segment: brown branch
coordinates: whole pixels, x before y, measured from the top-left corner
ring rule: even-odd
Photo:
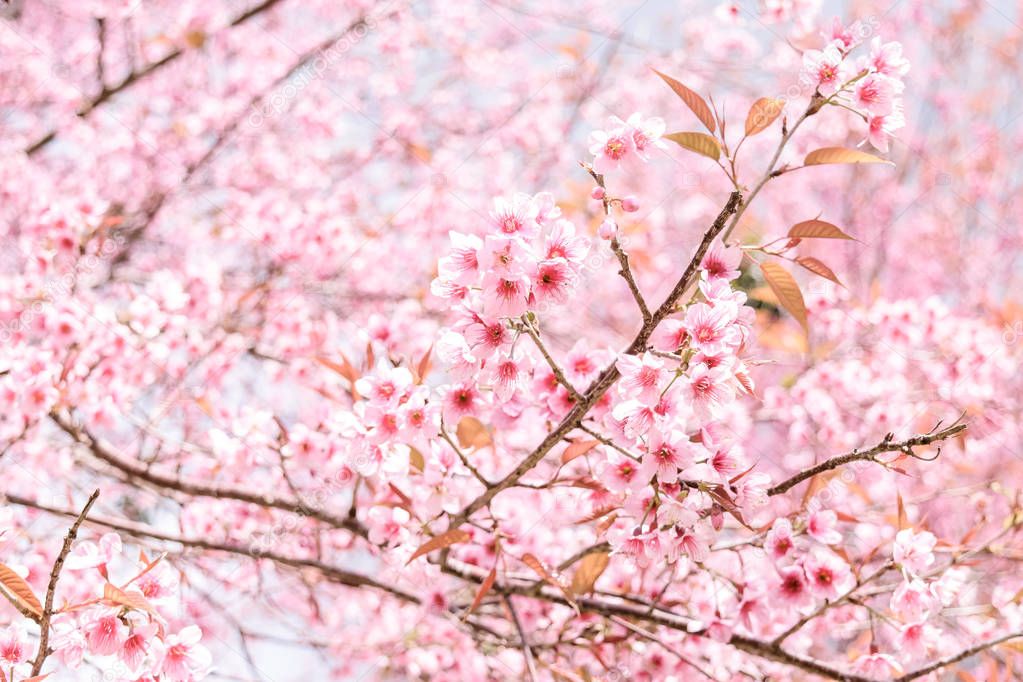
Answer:
[[[97,489],[92,494],[68,531],[66,535],[61,549],[52,568],[45,598],[43,611],[39,622],[40,628],[40,636],[37,654],[33,663],[31,675],[34,676],[38,675],[49,653],[48,641],[50,622],[53,612],[53,604],[56,588],[62,568],[76,538],[79,529],[99,495],[101,491]]]
[[[559,384],[561,384],[568,392],[573,401],[579,402],[583,398],[569,381],[563,371],[550,354],[540,337],[538,332],[524,315],[522,322],[521,327],[533,341],[552,371]]]
[[[651,318],[651,314],[643,296],[639,288],[631,269],[627,253],[622,248],[616,236],[611,242],[611,248],[620,263],[619,275],[625,280],[632,295],[639,308],[644,322],[649,322]]]
[[[505,595],[505,603],[510,613],[512,620],[519,635],[525,660],[529,682],[535,682],[537,678],[533,654],[526,637],[525,632],[511,599],[509,595]]]
[[[798,473],[768,490],[768,495],[775,496],[786,492],[800,483],[819,474],[856,461],[870,461],[877,462],[877,455],[889,452],[900,451],[912,455],[912,448],[944,440],[961,432],[967,428],[966,424],[960,423],[938,431],[920,435],[898,442],[892,441],[892,434],[888,434],[882,442],[872,448],[863,451],[855,450],[849,453],[833,457]]]
[[[157,61],[153,62],[138,70],[134,70],[118,83],[110,87],[104,86],[98,94],[80,107],[75,114],[80,118],[86,118],[99,106],[114,96],[127,89],[135,83],[154,73],[183,56],[188,50],[184,48],[176,48]],[[278,4],[282,0],[265,0],[250,9],[240,14],[230,21],[225,28],[233,28],[266,11]],[[54,128],[26,148],[25,153],[30,156],[35,154],[52,142],[58,136],[58,129]]]
[[[939,669],[958,662],[998,645],[1011,640],[1023,637],[1023,631],[1019,631],[974,646],[910,672],[900,677],[895,678],[894,682],[907,682],[926,675]]]
[[[108,528],[138,538],[179,544],[183,547],[232,554],[255,560],[265,559],[280,565],[298,569],[314,569],[330,580],[351,587],[368,587],[386,592],[406,602],[419,603],[418,597],[360,574],[341,569],[318,560],[293,557],[268,550],[241,547],[197,538],[188,538],[165,533],[141,524],[102,517],[93,517],[86,520],[88,524]],[[49,506],[21,496],[7,493],[2,498],[11,503],[56,515],[75,517],[75,512]]]
[[[527,457],[522,460],[516,468],[468,504],[451,522],[451,527],[457,527],[463,523],[474,513],[486,505],[503,490],[514,485],[544,458],[551,449],[579,425],[588,412],[617,380],[620,374],[615,364],[606,367],[562,420]],[[636,355],[642,352],[656,327],[670,314],[698,274],[698,266],[711,243],[723,229],[729,216],[733,214],[742,199],[740,192],[733,192],[697,248],[689,264],[671,292],[643,326],[624,353]]]
[[[125,474],[129,480],[147,483],[162,489],[174,491],[197,497],[233,500],[303,515],[323,522],[335,528],[346,529],[362,537],[367,537],[367,530],[355,519],[335,515],[299,500],[281,498],[237,488],[215,487],[155,473],[144,467],[122,459],[112,453],[112,449],[86,431],[77,427],[66,417],[53,412],[50,419],[78,443],[87,447],[95,457]]]

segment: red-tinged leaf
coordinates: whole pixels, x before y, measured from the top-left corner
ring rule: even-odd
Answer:
[[[778,299],[779,303],[798,321],[805,331],[809,331],[805,303],[798,285],[792,275],[779,264],[772,262],[763,262],[759,265],[767,283]]]
[[[596,582],[608,566],[610,558],[609,552],[594,552],[583,557],[573,575],[571,585],[571,591],[576,595],[583,595],[592,591]]]
[[[715,132],[715,125],[713,113],[704,99],[695,92],[677,80],[665,74],[655,70],[655,73],[664,80],[675,93],[691,110],[710,132]]]
[[[720,159],[721,149],[717,141],[709,135],[697,132],[676,132],[664,136],[665,138],[674,142],[683,148],[715,160]]]
[[[909,524],[903,500],[900,493],[897,492],[897,520],[898,528],[901,530],[908,528],[910,524]]]
[[[464,620],[476,610],[492,587],[496,579],[496,565],[488,574],[481,584],[472,603],[461,619]]]
[[[360,374],[351,364],[345,356],[341,354],[342,361],[339,363],[333,361],[328,358],[320,356],[315,358],[318,363],[334,371],[346,379],[353,383],[359,378]]]
[[[0,563],[0,582],[10,595],[27,610],[37,616],[42,617],[43,607],[27,582],[10,568],[4,564]]]
[[[561,461],[562,465],[567,464],[573,460],[585,455],[600,443],[596,440],[576,440],[569,445],[562,454]]]
[[[558,589],[564,596],[569,603],[578,611],[572,592],[569,586],[562,575],[556,571],[547,568],[538,558],[531,554],[527,553],[520,559],[540,577],[542,581]]]
[[[769,127],[777,118],[783,110],[785,104],[784,100],[774,98],[764,97],[754,102],[747,116],[745,123],[745,135],[750,136],[755,135]]]
[[[859,150],[839,147],[828,147],[812,151],[804,158],[804,165],[843,164],[873,163],[895,165],[892,162]]]
[[[103,601],[106,605],[127,607],[127,608],[144,612],[157,619],[162,620],[159,614],[156,610],[140,592],[122,590],[110,583],[105,583],[104,588]]]
[[[576,525],[580,525],[594,521],[620,508],[618,504],[605,507],[599,508],[587,516],[573,523]]]
[[[392,482],[388,482],[388,488],[400,499],[402,504],[407,510],[411,510],[412,506],[412,499],[407,495]]]
[[[425,459],[422,453],[416,447],[409,446],[409,459],[411,468],[418,473],[423,473],[425,469]]]
[[[838,520],[850,523],[858,523],[858,518],[843,511],[835,510],[836,516]]]
[[[366,348],[365,358],[364,358],[367,371],[370,371],[375,367],[376,363],[375,355],[372,343],[372,341],[368,341]]]
[[[596,529],[598,536],[606,532],[615,521],[617,518],[617,513],[612,513],[597,524]]]
[[[807,256],[795,257],[795,262],[804,268],[817,275],[844,287],[842,283],[830,268],[818,259]]]
[[[787,237],[800,239],[805,238],[828,238],[833,239],[856,240],[836,226],[825,221],[814,219],[801,222],[791,227],[788,233]]]
[[[469,533],[460,529],[453,529],[432,538],[418,548],[405,564],[407,565],[416,559],[435,550],[446,548],[456,544],[468,541],[472,537]]]
[[[421,384],[429,372],[432,365],[431,359],[433,346],[431,345],[427,350],[418,363],[416,370],[419,381]]]
[[[461,419],[456,428],[456,435],[459,443],[462,448],[478,449],[486,446],[492,444],[492,439],[485,426],[477,418],[470,416],[466,416]]]
[[[744,471],[731,478],[729,481],[730,484],[734,484],[743,478],[755,469],[757,463],[754,463]]]

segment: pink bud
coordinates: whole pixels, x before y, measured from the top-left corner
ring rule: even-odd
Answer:
[[[609,218],[602,222],[598,229],[598,236],[604,240],[611,240],[616,235],[618,227],[614,221]]]
[[[596,200],[602,200],[605,195],[605,189],[600,186],[595,186],[591,192],[591,197]]]
[[[627,212],[634,212],[638,210],[640,206],[639,202],[635,197],[630,195],[622,199],[621,202],[622,209]]]

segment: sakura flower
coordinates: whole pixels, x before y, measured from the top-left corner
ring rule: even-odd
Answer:
[[[825,95],[835,94],[842,82],[842,68],[843,56],[837,45],[830,44],[822,50],[808,50],[803,53],[803,68],[801,80]]]
[[[574,287],[575,275],[567,261],[562,258],[555,258],[542,261],[536,265],[535,271],[532,277],[532,292],[538,305],[560,305],[566,303]]]
[[[50,644],[54,650],[54,653],[61,663],[71,669],[75,669],[82,663],[87,645],[85,636],[72,614],[57,614],[51,621],[51,629]]]
[[[659,537],[657,533],[653,531],[641,532],[641,528],[628,529],[616,526],[609,529],[607,536],[614,553],[624,555],[640,567],[646,567],[654,560],[659,559],[661,554]]]
[[[849,589],[853,583],[852,575],[847,564],[838,557],[830,553],[813,553],[808,555],[802,563],[811,591],[815,596],[833,601]]]
[[[491,212],[492,225],[500,235],[507,237],[515,236],[527,240],[531,239],[539,233],[539,226],[537,222],[538,206],[532,197],[523,193],[517,193],[511,199],[501,198],[496,198],[494,202],[494,208]]]
[[[572,264],[580,264],[586,257],[589,247],[589,240],[584,236],[577,235],[575,225],[570,221],[562,219],[555,221],[545,238],[545,259],[561,258]]]
[[[835,528],[837,521],[837,514],[832,510],[817,510],[810,513],[807,519],[807,533],[817,541],[827,545],[834,545],[841,542],[842,536]]]
[[[853,664],[854,670],[859,674],[876,679],[892,679],[893,676],[902,675],[903,669],[896,659],[890,655],[879,653],[874,653],[859,657]]]
[[[618,128],[624,127],[631,131],[637,157],[644,161],[649,160],[649,153],[654,147],[665,148],[665,143],[661,138],[666,128],[665,121],[658,117],[644,118],[639,112],[631,114],[625,122],[613,117],[612,121]]]
[[[892,594],[890,601],[890,608],[904,620],[913,621],[920,620],[932,611],[938,604],[925,583],[917,578],[902,581]]]
[[[644,472],[638,462],[626,456],[611,454],[609,458],[607,464],[603,470],[600,481],[611,491],[617,493],[639,490],[647,485],[650,477],[645,477]]]
[[[681,432],[671,432],[664,434],[655,431],[650,437],[648,449],[642,460],[644,474],[648,479],[655,475],[661,482],[671,483],[677,480],[680,471],[691,465],[693,460],[689,447],[688,438]]]
[[[446,392],[443,399],[442,415],[445,423],[453,427],[457,425],[461,418],[467,416],[473,416],[483,407],[484,399],[477,387],[470,383],[463,383],[450,387]]]
[[[902,112],[897,103],[896,106],[891,113],[881,116],[868,116],[868,135],[867,139],[874,148],[886,153],[889,149],[889,140],[895,132],[905,126],[905,120]]]
[[[689,369],[689,373],[685,380],[692,402],[697,413],[704,416],[713,415],[734,399],[734,390],[730,384],[731,376],[727,369],[719,367],[711,369],[704,364],[697,364]]]
[[[899,633],[897,640],[899,650],[913,660],[919,660],[925,658],[933,644],[939,640],[940,633],[939,629],[925,622],[918,622],[905,625]]]
[[[916,532],[908,528],[897,532],[893,549],[893,560],[911,573],[918,573],[924,570],[934,562],[933,550],[937,540],[934,535],[928,531]]]
[[[407,393],[413,385],[413,377],[411,371],[405,367],[395,367],[389,363],[382,363],[378,369],[373,374],[362,377],[355,382],[355,387],[359,394],[365,397],[373,403],[382,406],[396,405],[399,401],[407,397]]]
[[[637,399],[647,405],[655,405],[659,400],[661,391],[667,374],[664,370],[664,360],[646,351],[642,357],[627,354],[620,356],[615,364],[622,375],[619,384],[619,392],[624,397]]]
[[[632,132],[626,126],[618,126],[609,131],[597,130],[591,132],[589,140],[590,147],[589,152],[594,155],[593,168],[599,174],[607,174],[617,169],[636,152],[636,144]]]
[[[654,408],[648,404],[637,400],[627,400],[615,406],[612,412],[612,416],[623,424],[624,434],[630,439],[636,439],[645,435],[653,425],[656,415]]]
[[[813,604],[813,598],[802,567],[798,565],[792,565],[778,569],[778,578],[772,594],[774,605],[780,609],[787,609],[804,610]]]
[[[721,279],[726,281],[730,281],[740,276],[738,268],[743,254],[738,248],[727,248],[720,243],[716,243],[708,249],[700,263],[701,274],[709,280]]]
[[[111,655],[119,652],[123,645],[128,633],[127,628],[118,616],[118,612],[115,608],[99,607],[94,607],[82,617],[81,625],[87,642],[89,652],[95,655]]]
[[[482,241],[476,235],[465,235],[455,232],[450,232],[449,237],[452,245],[448,255],[438,259],[438,274],[442,279],[459,284],[468,285],[475,282],[479,268],[479,252],[482,246]]]
[[[134,627],[125,641],[119,654],[119,658],[129,670],[136,672],[140,670],[146,657],[154,651],[155,640],[159,630],[157,623],[145,623]]]
[[[5,664],[5,668],[19,664],[27,660],[32,653],[32,650],[23,626],[19,623],[8,626],[0,631],[0,660]]]
[[[527,311],[527,295],[529,291],[529,279],[524,275],[512,275],[504,276],[494,273],[490,273],[483,279],[483,302],[488,315],[499,317],[517,317]]]
[[[192,625],[181,629],[178,633],[170,635],[166,638],[166,649],[159,667],[166,682],[190,682],[204,678],[207,674],[212,663],[212,658],[209,651],[201,645],[202,631],[198,626]]]
[[[895,105],[895,97],[897,93],[895,82],[888,77],[880,74],[870,74],[858,81],[854,87],[852,97],[852,105],[872,116],[885,116],[893,112]]]
[[[659,325],[651,336],[650,342],[654,349],[664,352],[675,352],[685,344],[688,338],[688,335],[684,321],[670,317]]]
[[[718,350],[721,344],[728,343],[730,326],[734,318],[735,309],[727,305],[718,305],[712,306],[705,303],[697,303],[692,305],[686,310],[685,327],[690,339],[691,347],[710,352]]]
[[[66,559],[65,567],[70,570],[85,570],[91,568],[101,567],[105,569],[106,565],[122,552],[122,544],[120,536],[115,533],[106,533],[100,539],[98,544],[90,541],[80,542],[71,552]]]
[[[903,49],[901,44],[897,42],[882,43],[879,35],[872,39],[870,46],[871,50],[868,61],[869,66],[873,67],[878,73],[894,77],[900,77],[906,74],[910,68],[910,62],[903,57]]]
[[[788,556],[793,550],[795,546],[793,535],[793,529],[791,523],[788,519],[782,517],[775,520],[771,528],[767,533],[764,540],[764,549],[772,559],[776,562]]]
[[[368,538],[373,544],[394,546],[402,544],[407,540],[410,534],[406,527],[411,518],[409,512],[401,507],[395,507],[389,508],[381,506],[373,506],[367,514],[367,524],[369,528]]]

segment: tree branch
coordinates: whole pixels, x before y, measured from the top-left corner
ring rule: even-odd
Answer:
[[[145,66],[139,70],[134,70],[118,83],[109,87],[103,86],[100,92],[77,110],[76,115],[80,118],[86,118],[99,106],[114,96],[127,89],[134,84],[177,60],[188,51],[184,48],[176,48],[162,58]],[[265,0],[250,9],[240,14],[230,21],[225,28],[232,28],[242,24],[277,5],[282,0]],[[25,149],[25,153],[30,156],[36,154],[53,141],[58,136],[58,128],[53,128]]]
[[[48,641],[50,622],[53,612],[53,604],[56,588],[62,568],[76,538],[79,529],[99,495],[101,491],[97,489],[92,494],[68,531],[51,571],[40,622],[40,636],[37,654],[33,663],[31,675],[38,675],[49,653]]]
[[[888,434],[882,442],[872,448],[863,451],[855,450],[849,453],[833,457],[798,473],[767,490],[769,496],[775,496],[786,492],[793,487],[806,480],[826,471],[831,470],[855,461],[877,461],[875,456],[888,452],[900,451],[912,455],[912,448],[944,440],[963,431],[968,427],[965,423],[959,423],[942,430],[920,435],[897,443],[892,440],[892,434]]]
[[[549,432],[542,442],[511,472],[468,504],[450,523],[450,527],[458,527],[474,513],[486,505],[503,490],[516,484],[523,476],[540,462],[553,447],[578,426],[592,407],[619,378],[620,374],[614,363],[604,369],[556,428]],[[742,198],[740,192],[733,192],[697,248],[689,264],[671,292],[643,326],[624,353],[636,355],[642,352],[656,327],[669,315],[697,276],[699,264],[710,245],[724,227],[729,216],[734,213]]]

